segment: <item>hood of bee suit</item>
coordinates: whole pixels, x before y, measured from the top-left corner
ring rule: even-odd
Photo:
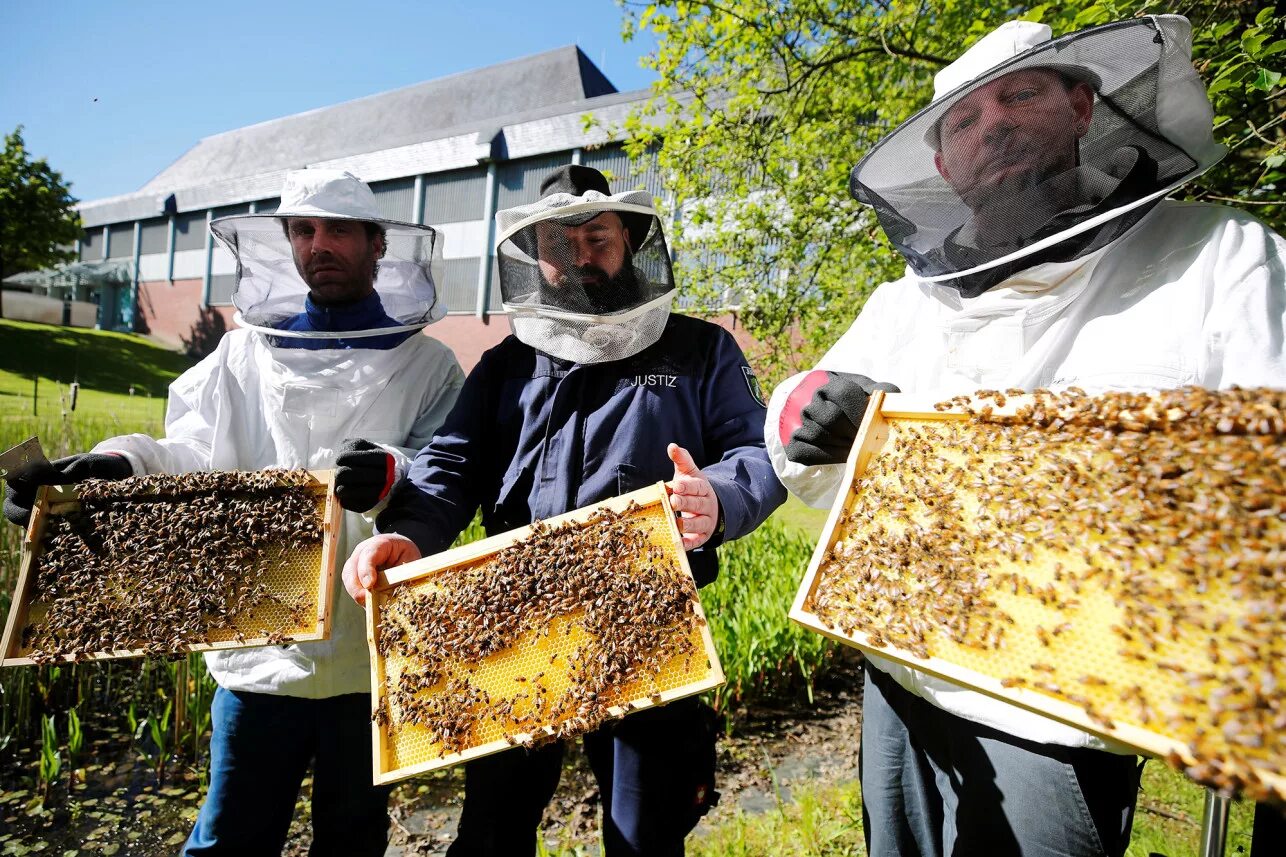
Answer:
[[[333,332],[314,330],[307,323],[309,287],[299,272],[285,227],[288,218],[317,218],[373,224],[383,231],[385,251],[378,260],[373,286],[382,310],[379,321],[364,329],[342,331],[346,341],[421,329],[446,315],[437,291],[442,263],[441,236],[431,227],[389,219],[382,215],[370,187],[349,172],[327,169],[307,169],[288,172],[281,193],[281,204],[275,212],[238,215],[212,220],[211,232],[235,258],[237,283],[232,297],[238,324],[275,337],[320,340],[336,340]]]
[[[983,38],[935,77],[934,101],[880,140],[851,171],[850,190],[855,199],[873,207],[885,232],[921,281],[949,283],[970,298],[1034,263],[1075,259],[1114,241],[1167,194],[1204,172],[1221,158],[1225,149],[1213,139],[1212,108],[1191,60],[1191,24],[1181,16],[1160,14],[1094,27],[1053,39],[1047,25],[1024,21],[1008,22]],[[1078,99],[1090,112],[1071,119]],[[1069,105],[1062,115],[1052,111],[1060,102]]]
[[[612,194],[606,178],[597,170],[575,164],[553,171],[542,184],[542,198],[534,203],[497,212],[497,257],[503,306],[510,314],[515,337],[540,351],[576,363],[593,363],[624,359],[653,344],[663,332],[675,293],[670,256],[651,193],[643,190]]]

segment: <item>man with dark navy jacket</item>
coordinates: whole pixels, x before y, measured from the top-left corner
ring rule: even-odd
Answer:
[[[379,571],[447,548],[480,507],[485,528],[495,534],[666,480],[696,583],[708,584],[717,574],[716,546],[756,528],[786,497],[763,448],[764,407],[755,378],[733,337],[712,323],[669,313],[674,292],[668,252],[649,193],[613,194],[599,171],[575,165],[557,170],[545,180],[539,202],[498,213],[500,287],[515,333],[482,356],[438,436],[416,457],[406,483],[395,491],[377,524],[381,534],[360,545],[344,571],[345,585],[360,603]],[[585,747],[603,799],[603,837],[607,855],[682,855],[683,839],[714,801],[712,712],[691,698],[607,724],[585,737]],[[534,855],[537,826],[560,778],[562,743],[533,750],[515,749],[468,763],[465,803],[452,855]]]

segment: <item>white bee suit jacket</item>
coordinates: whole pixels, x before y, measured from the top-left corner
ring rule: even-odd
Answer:
[[[121,453],[129,459],[136,473],[175,473],[204,470],[256,470],[270,467],[324,469],[332,467],[339,447],[346,438],[364,438],[382,445],[396,459],[399,480],[405,473],[411,457],[429,441],[450,410],[463,383],[463,372],[451,351],[442,342],[417,334],[392,349],[310,350],[270,346],[263,335],[242,328],[225,334],[215,352],[171,383],[164,439],[135,434],[107,439],[92,451]],[[205,654],[207,665],[219,684],[228,689],[315,698],[370,691],[364,612],[344,592],[337,567],[331,597],[332,622],[330,640]],[[345,512],[336,553],[342,563],[354,546],[370,535],[379,506],[364,515]]]
[[[1071,261],[1033,265],[973,299],[962,299],[950,285],[924,283],[911,274],[877,288],[851,327],[819,362],[817,369],[855,373],[895,384],[904,392],[944,399],[982,389],[1081,387],[1088,392],[1167,389],[1191,384],[1213,389],[1241,386],[1286,387],[1286,354],[1282,351],[1286,316],[1286,240],[1249,215],[1224,206],[1163,201],[1128,232],[1101,250]],[[881,658],[870,657],[871,664],[889,673],[905,688],[945,710],[1028,740],[1071,746],[1105,747],[1093,736]],[[806,467],[787,460],[779,426],[784,407],[805,373],[786,380],[773,393],[766,423],[767,447],[777,475],[791,492],[815,507],[830,507],[839,489],[845,465]]]

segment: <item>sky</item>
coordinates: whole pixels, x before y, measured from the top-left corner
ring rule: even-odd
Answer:
[[[204,136],[576,43],[621,91],[644,88],[656,78],[638,63],[656,44],[649,34],[624,43],[621,37],[622,10],[611,0],[366,0],[362,2],[331,0],[224,0],[218,3],[169,0],[0,0],[0,32],[5,34],[5,57],[0,69],[0,130],[7,134],[20,124],[29,154],[44,158],[70,182],[73,196],[85,201],[136,191]]]

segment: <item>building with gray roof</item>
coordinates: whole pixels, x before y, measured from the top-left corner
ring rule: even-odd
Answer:
[[[610,172],[615,190],[643,187],[660,196],[662,191],[654,165],[631,162],[612,134],[646,92],[620,93],[577,46],[567,47],[205,137],[134,193],[83,202],[78,207],[87,229],[78,249],[81,263],[129,263],[134,277],[129,284],[105,281],[98,287],[99,327],[144,332],[175,346],[206,352],[231,323],[234,261],[209,235],[208,221],[228,214],[273,211],[287,170],[322,166],[349,170],[370,184],[386,217],[436,226],[444,236],[445,270],[439,288],[450,314],[428,332],[455,348],[466,367],[510,330],[506,318],[492,316],[500,308],[494,268],[494,211],[536,200],[541,178],[553,167],[580,162]]]

